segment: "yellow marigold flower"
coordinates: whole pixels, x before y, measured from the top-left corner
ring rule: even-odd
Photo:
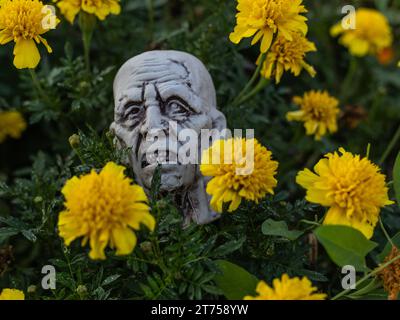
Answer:
[[[366,158],[362,158],[358,155],[354,155],[340,147],[341,156],[337,152],[328,154],[315,165],[314,169],[315,174],[308,169],[299,172],[296,179],[297,183],[307,190],[306,198],[309,202],[320,204],[326,207],[330,207],[324,220],[324,224],[339,225],[344,225],[352,227],[359,230],[369,239],[372,237],[374,229],[379,218],[380,209],[385,206],[394,203],[388,199],[388,189],[385,182],[385,175],[380,173],[380,168]]]
[[[57,6],[59,7],[61,12],[72,25],[76,16],[81,10],[87,13],[95,15],[98,19],[103,20],[110,14],[118,15],[121,11],[120,0],[61,0],[57,2]]]
[[[273,280],[273,286],[271,287],[264,282],[265,281],[260,281],[256,289],[256,293],[259,295],[255,297],[249,296],[244,297],[244,300],[323,300],[326,298],[326,294],[316,293],[318,289],[315,287],[313,287],[311,282],[306,276],[301,279],[297,277],[293,278],[289,278],[288,274],[283,274],[281,279],[277,278]]]
[[[28,68],[35,68],[38,64],[40,60],[40,54],[36,44],[43,43],[50,54],[52,50],[42,35],[56,26],[51,23],[51,12],[48,7],[38,0],[2,0],[0,3],[0,44],[4,45],[11,41],[15,41],[14,54],[14,66],[19,69]],[[57,20],[53,14],[55,25]]]
[[[15,289],[10,289],[6,288],[5,290],[4,288],[0,294],[0,301],[3,300],[25,300],[25,296],[23,292],[19,290]]]
[[[0,143],[4,142],[7,137],[8,136],[12,138],[17,139],[21,137],[22,132],[26,129],[27,125],[24,119],[20,113],[16,111],[4,111],[0,113]]]
[[[218,140],[209,148],[203,152],[200,170],[204,176],[213,177],[208,184],[206,190],[212,197],[210,204],[213,209],[217,212],[223,212],[223,203],[230,203],[228,211],[231,212],[237,209],[243,199],[257,202],[261,199],[268,193],[273,194],[273,189],[277,186],[277,181],[274,177],[278,167],[278,162],[271,160],[272,153],[255,139],[238,139]]]
[[[338,107],[339,101],[335,98],[329,95],[329,93],[325,91],[313,91],[305,93],[303,97],[296,96],[293,100],[300,108],[300,110],[292,112],[288,112],[286,116],[288,121],[302,121],[306,130],[306,135],[315,135],[315,140],[319,140],[328,132],[333,133],[337,131],[337,118],[340,111]]]
[[[305,62],[306,53],[310,52],[317,51],[314,43],[309,41],[305,36],[300,33],[292,33],[292,39],[290,42],[286,37],[278,36],[267,55],[267,56],[262,68],[261,73],[265,78],[269,79],[274,75],[276,83],[279,83],[282,77],[284,71],[291,71],[295,76],[299,76],[303,68],[313,77],[317,74],[314,68]],[[260,62],[260,57],[257,63],[258,65]]]
[[[132,180],[123,175],[125,168],[110,161],[98,174],[94,169],[90,174],[79,177],[74,177],[67,182],[62,190],[66,200],[64,204],[67,209],[60,213],[58,225],[60,235],[68,247],[76,238],[83,237],[82,245],[86,244],[89,239],[91,249],[89,256],[93,259],[105,259],[104,250],[108,243],[117,249],[116,255],[126,255],[132,252],[136,244],[136,236],[132,229],[139,230],[141,223],[147,226],[150,230],[154,230],[155,220],[149,211],[148,200],[143,189],[137,185],[132,185]]]
[[[230,40],[237,45],[242,39],[254,36],[252,42],[252,46],[261,40],[261,53],[267,52],[271,45],[275,33],[291,42],[292,38],[292,32],[295,31],[306,34],[308,29],[306,22],[308,19],[300,14],[308,12],[302,4],[303,0],[238,0],[238,4],[237,8],[238,12],[236,16],[237,20],[237,24],[234,30],[230,35]]]
[[[343,46],[347,47],[352,55],[361,57],[370,54],[374,55],[383,49],[391,46],[393,41],[393,37],[391,28],[387,19],[383,14],[376,10],[365,8],[361,8],[356,11],[355,19],[356,17],[356,29],[344,29],[341,22],[335,25],[331,29],[331,35],[335,37],[341,35],[339,41]]]

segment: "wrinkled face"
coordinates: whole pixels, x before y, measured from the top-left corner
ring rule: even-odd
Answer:
[[[193,164],[183,164],[179,156],[179,150],[186,142],[179,142],[177,138],[182,129],[191,129],[200,136],[201,129],[211,129],[213,125],[212,118],[209,114],[211,100],[215,100],[215,92],[203,93],[196,92],[196,88],[203,88],[192,80],[191,73],[199,72],[198,66],[191,66],[190,62],[166,57],[159,52],[157,54],[131,61],[124,65],[117,76],[114,87],[115,101],[115,121],[112,126],[121,144],[131,147],[130,161],[135,173],[137,181],[149,190],[151,186],[152,178],[157,167],[161,162],[161,191],[175,191],[190,186],[195,181],[197,166]],[[210,101],[206,101],[206,96],[210,96]],[[207,73],[207,80],[211,79]],[[166,164],[167,161],[175,162]]]

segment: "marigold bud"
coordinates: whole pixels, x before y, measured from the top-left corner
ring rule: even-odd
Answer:
[[[69,142],[70,146],[74,149],[78,147],[80,143],[80,139],[79,135],[75,134],[73,134],[73,135],[69,137]]]
[[[152,244],[148,241],[146,241],[142,243],[141,242],[140,247],[143,251],[144,252],[148,253],[152,251]]]
[[[34,294],[35,293],[37,289],[36,285],[30,285],[27,289],[27,293],[32,294]]]
[[[87,292],[88,291],[86,286],[84,285],[79,285],[76,290],[76,292],[80,295],[85,295]]]

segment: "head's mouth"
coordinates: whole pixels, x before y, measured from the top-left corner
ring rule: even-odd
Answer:
[[[156,150],[154,151],[145,153],[141,156],[140,163],[141,168],[144,169],[150,167],[155,167],[160,164],[161,165],[178,165],[182,164],[179,161],[178,156],[176,153],[169,150]]]

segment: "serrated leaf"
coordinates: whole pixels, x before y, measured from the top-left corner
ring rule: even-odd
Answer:
[[[10,237],[15,235],[19,233],[19,231],[17,229],[9,227],[3,227],[5,228],[0,228],[0,243],[2,243],[9,239]]]
[[[117,274],[113,275],[112,275],[108,277],[102,282],[102,286],[105,286],[115,281],[119,278],[120,278],[121,275]]]
[[[317,228],[314,233],[319,241],[324,247],[332,261],[341,267],[347,265],[352,265],[358,271],[364,271],[368,270],[365,260],[366,255],[374,249],[378,244],[369,240],[359,231],[351,227],[338,225],[325,225]]]
[[[36,242],[37,238],[35,234],[30,230],[22,230],[21,232],[25,238],[32,242]]]
[[[222,257],[227,255],[241,248],[246,239],[247,238],[243,237],[242,238],[235,240],[230,241],[220,246],[214,250],[214,255],[218,257]]]
[[[178,293],[181,295],[186,291],[188,284],[187,282],[182,282],[179,286]]]
[[[154,296],[154,295],[150,287],[142,283],[139,284],[139,285],[142,290],[146,296],[146,297],[151,298]]]
[[[217,287],[210,285],[202,285],[201,288],[208,293],[215,295],[223,295],[223,291]]]
[[[147,279],[149,285],[154,292],[157,292],[159,289],[159,287],[156,281],[150,276],[148,276]]]
[[[271,219],[267,219],[262,225],[262,232],[264,235],[273,236],[278,236],[283,237],[290,240],[295,240],[303,234],[303,232],[302,231],[294,230],[289,230],[287,225],[285,221],[275,221]]]
[[[62,268],[66,268],[68,266],[66,262],[64,260],[58,259],[51,259],[49,260],[52,265],[56,267]]]
[[[302,274],[300,275],[307,276],[310,280],[314,281],[323,282],[328,282],[329,280],[326,276],[318,272],[309,270],[302,269],[298,272]]]
[[[217,263],[222,273],[223,274],[217,274],[214,279],[218,287],[224,294],[227,299],[232,300],[241,300],[244,296],[249,295],[255,295],[255,290],[257,285],[259,281],[255,276],[251,274],[241,267],[230,262],[223,260],[218,260]]]

